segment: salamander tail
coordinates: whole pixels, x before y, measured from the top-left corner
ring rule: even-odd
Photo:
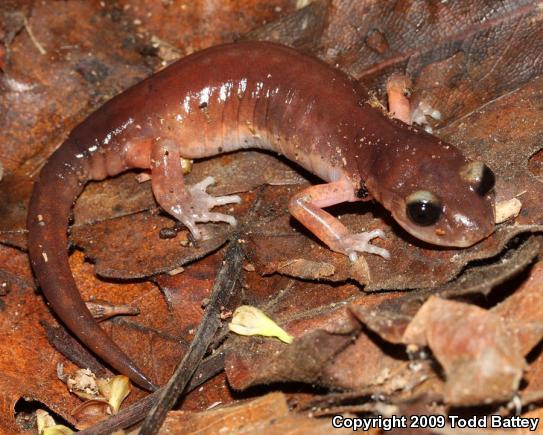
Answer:
[[[68,262],[68,241],[67,230],[73,203],[82,190],[85,183],[85,161],[76,160],[74,148],[66,143],[54,153],[40,173],[39,179],[35,184],[29,207],[27,223],[28,231],[28,248],[31,264],[44,294],[54,311],[69,330],[77,336],[82,343],[112,367],[128,377],[139,386],[148,390],[155,390],[156,386],[136,366],[130,359],[110,338],[95,321],[82,299],[74,281]]]

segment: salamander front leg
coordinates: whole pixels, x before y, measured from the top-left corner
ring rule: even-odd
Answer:
[[[377,230],[356,234],[352,234],[338,219],[326,212],[322,208],[343,202],[356,200],[352,186],[346,179],[326,184],[311,186],[298,193],[291,198],[289,204],[289,212],[333,251],[347,255],[352,262],[357,261],[357,252],[366,252],[379,255],[386,259],[390,258],[389,252],[385,249],[373,245],[369,242],[375,238],[384,238],[383,230]]]
[[[242,202],[238,195],[214,197],[206,192],[207,188],[215,182],[214,177],[208,177],[202,181],[191,186],[185,186],[179,151],[179,145],[169,140],[162,140],[153,146],[151,154],[152,187],[156,200],[165,211],[176,218],[186,226],[195,240],[201,239],[201,233],[195,224],[199,222],[226,222],[232,225],[237,225],[234,216],[209,211],[216,206]]]

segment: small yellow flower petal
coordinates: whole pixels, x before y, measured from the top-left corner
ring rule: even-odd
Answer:
[[[183,173],[183,175],[186,175],[190,173],[192,169],[193,164],[193,160],[185,159],[186,158],[181,158],[181,166]]]
[[[73,431],[67,427],[62,425],[54,425],[56,426],[49,427],[45,429],[42,433],[42,435],[70,435],[74,434],[74,431]]]
[[[280,327],[261,310],[253,306],[241,305],[234,311],[231,323],[229,325],[229,330],[240,335],[252,336],[253,335],[259,335],[269,337],[275,337],[288,344],[292,343],[293,337]]]
[[[48,412],[44,410],[38,409],[36,412],[36,417],[38,432],[41,435],[71,435],[75,432],[63,425],[57,425],[52,416]]]
[[[106,398],[111,409],[112,414],[116,414],[119,410],[122,403],[129,394],[131,390],[131,384],[129,378],[123,375],[118,375],[107,381],[103,380],[98,380],[98,387],[102,395]]]
[[[36,410],[36,420],[38,432],[40,434],[48,427],[53,426],[56,424],[53,418],[47,411],[41,409],[37,409],[39,410]]]

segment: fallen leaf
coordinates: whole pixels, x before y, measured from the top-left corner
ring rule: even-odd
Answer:
[[[445,399],[448,404],[461,406],[484,404],[509,400],[518,390],[526,365],[523,350],[519,338],[504,319],[493,313],[472,305],[431,297],[421,308],[406,329],[403,338],[404,344],[414,344],[418,346],[428,346],[444,370],[446,379],[445,388]],[[543,324],[539,324],[539,340],[543,335]]]
[[[174,434],[182,432],[197,432],[203,434],[215,434],[221,432],[232,434],[249,434],[253,433],[270,434],[282,433],[313,434],[328,433],[332,427],[329,419],[316,419],[304,414],[297,414],[289,410],[286,396],[281,393],[270,393],[259,398],[232,406],[223,406],[198,413],[189,413],[182,411],[173,411],[169,413],[164,425],[161,429],[161,433],[168,434]],[[335,433],[351,433],[353,429],[347,428],[333,429]]]

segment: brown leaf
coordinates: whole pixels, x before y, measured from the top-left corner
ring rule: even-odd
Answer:
[[[482,110],[474,112],[468,117],[454,123],[443,130],[443,135],[455,143],[467,144],[466,149],[469,156],[481,151],[475,151],[485,149],[484,158],[496,174],[496,183],[497,201],[517,197],[522,201],[522,208],[518,217],[506,225],[500,225],[501,229],[511,232],[521,229],[525,231],[540,231],[543,214],[540,201],[542,186],[540,180],[527,170],[530,158],[541,149],[541,131],[543,131],[543,123],[541,115],[543,96],[543,79],[539,78],[519,89],[489,104]]]
[[[265,40],[277,42],[294,47],[301,50],[314,52],[318,49],[322,34],[326,26],[326,21],[330,4],[329,0],[317,0],[311,2],[306,6],[291,14],[256,29],[246,34],[244,39],[255,40]]]
[[[27,207],[33,183],[29,177],[11,172],[2,178],[0,184],[0,216],[2,217],[0,225],[0,241],[5,244],[25,249],[26,247],[26,219]]]
[[[367,306],[368,310],[384,302],[382,300],[395,297],[390,295],[371,295],[356,298],[347,311],[344,307],[335,309],[334,304],[324,305],[318,310],[306,306],[306,314],[302,316],[291,314],[292,318],[286,321],[273,316],[283,328],[298,338],[290,345],[281,344],[278,340],[251,337],[230,337],[226,351],[226,359],[225,368],[230,385],[237,389],[245,389],[251,386],[276,382],[285,382],[292,381],[309,383],[327,387],[378,392],[382,394],[391,394],[398,391],[411,391],[434,375],[429,365],[420,364],[416,367],[410,364],[402,347],[387,345],[361,331],[360,326],[349,314],[355,307]],[[305,298],[306,304],[311,301]]]
[[[540,322],[543,317],[543,308],[541,304],[541,291],[543,284],[543,265],[540,261],[532,269],[529,276],[515,293],[493,309],[495,313],[514,320],[529,322]],[[531,359],[529,368],[526,374],[527,387],[522,391],[523,403],[528,403],[540,400],[543,396],[543,355],[540,344],[534,351]]]
[[[37,297],[31,284],[32,280],[26,256],[12,248],[0,247],[0,262],[2,270],[20,278],[11,285],[9,296],[0,300],[0,330],[2,330],[2,350],[0,357],[0,427],[7,433],[19,433],[20,429],[16,425],[13,418],[16,404],[20,401],[36,401],[67,419],[71,420],[69,413],[78,403],[77,399],[69,394],[64,384],[56,378],[56,363],[61,361],[59,354],[49,346],[45,332],[39,325],[40,319],[45,318],[52,322],[52,317],[46,305],[36,302]]]
[[[172,239],[159,239],[159,229],[170,225],[171,221],[167,218],[145,213],[141,213],[82,227],[76,227],[72,229],[72,236],[76,244],[83,246],[89,258],[95,262],[97,273],[103,277],[131,279],[147,277],[155,274],[162,273],[181,266],[200,258],[217,249],[224,243],[229,230],[226,225],[207,225],[206,231],[209,238],[198,243],[195,247],[183,246],[182,242],[188,243],[188,236],[186,231]]]
[[[135,24],[137,33],[157,35],[161,39],[181,48],[184,55],[220,43],[229,42],[250,30],[262,24],[273,20],[279,16],[286,15],[293,11],[295,7],[294,3],[286,0],[275,0],[262,3],[257,3],[247,0],[224,0],[216,3],[210,4],[201,1],[178,3],[172,0],[151,2],[144,0],[124,0],[113,4],[107,8],[117,21]],[[152,53],[153,46],[146,48]]]
[[[287,232],[287,228],[281,229],[276,227],[282,220],[274,220],[275,222],[274,228],[267,227],[268,231],[278,231],[275,235],[262,235],[253,233],[250,237],[249,250],[250,259],[258,268],[259,272],[267,275],[275,272],[301,279],[320,280],[335,282],[343,282],[351,278],[363,286],[370,281],[368,266],[365,258],[361,257],[356,263],[352,264],[346,256],[332,252],[322,245],[313,243],[306,236],[292,235],[281,235],[282,230]]]
[[[253,433],[266,434],[324,434],[329,433],[331,427],[329,419],[315,419],[306,415],[293,413],[289,409],[285,395],[281,393],[270,393],[259,398],[244,402],[234,406],[224,406],[199,413],[190,413],[182,411],[170,411],[160,433],[169,434],[185,433],[214,434],[221,432],[232,434],[249,434]],[[349,433],[353,430],[346,428],[334,429],[334,433]]]
[[[511,249],[494,261],[484,265],[467,269],[463,274],[456,279],[435,289],[429,288],[412,291],[386,299],[376,305],[362,305],[354,303],[350,306],[351,312],[370,329],[389,342],[397,344],[402,343],[405,330],[426,299],[432,295],[438,295],[443,298],[451,298],[471,294],[481,293],[486,296],[495,288],[511,279],[527,268],[540,251],[538,237],[532,236],[518,247]],[[515,306],[508,303],[507,306]],[[531,350],[532,345],[528,345]]]
[[[444,124],[466,114],[528,82],[543,71],[543,60],[532,54],[540,51],[543,43],[543,33],[540,24],[540,11],[537,4],[530,0],[508,1],[497,3],[473,0],[469,2],[431,2],[403,1],[399,3],[360,1],[354,2],[333,1],[333,13],[329,14],[321,42],[321,53],[328,62],[335,64],[374,87],[377,82],[383,82],[392,71],[406,71],[414,80],[415,99],[425,101],[442,113]]]
[[[322,370],[338,353],[351,343],[352,337],[336,335],[320,330],[316,330],[294,341],[291,345],[281,344],[278,340],[249,337],[235,337],[233,347],[226,352],[225,368],[229,383],[233,388],[242,390],[254,385],[290,381],[294,382],[317,383],[322,376]]]
[[[465,406],[509,400],[517,390],[526,365],[518,338],[514,335],[516,331],[511,331],[507,322],[497,315],[475,306],[453,301],[448,301],[432,296],[422,307],[406,329],[403,339],[405,344],[428,346],[445,371],[446,380],[445,389],[445,398],[448,404]]]

